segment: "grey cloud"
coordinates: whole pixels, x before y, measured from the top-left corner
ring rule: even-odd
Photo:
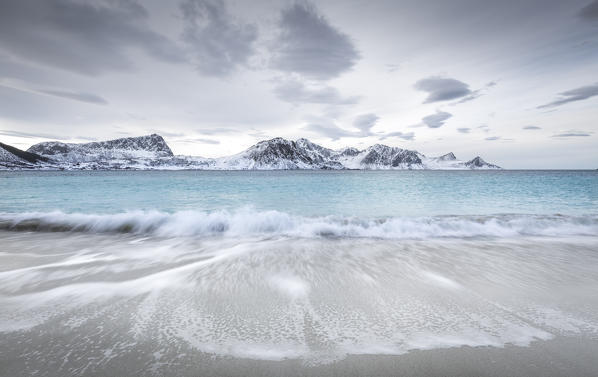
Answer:
[[[306,2],[297,2],[282,11],[281,19],[279,24],[281,31],[274,46],[272,64],[273,68],[287,72],[295,72],[314,79],[328,79],[336,77],[342,73],[351,69],[359,58],[359,54],[350,38],[330,24],[327,19],[318,13],[316,7]]]
[[[395,137],[402,138],[400,139],[407,140],[414,140],[415,136],[415,132],[411,132],[405,133],[398,131],[394,132],[391,132],[384,135],[380,138],[380,140],[384,140],[388,138]]]
[[[553,135],[552,137],[558,138],[577,137],[587,137],[591,136],[591,134],[586,132],[580,131],[570,131],[562,133]]]
[[[331,138],[333,140],[337,140],[343,137],[362,138],[373,136],[378,136],[382,140],[393,137],[397,137],[406,140],[414,140],[415,136],[413,132],[406,133],[398,131],[386,133],[378,132],[372,132],[372,129],[380,118],[375,114],[370,113],[357,116],[353,122],[353,126],[359,131],[350,131],[339,127],[331,121],[325,120],[313,122],[304,127],[303,129],[312,132]]]
[[[211,144],[215,145],[216,144],[220,144],[220,142],[221,141],[210,139],[199,138],[195,140],[201,143],[207,144]]]
[[[132,0],[110,1],[109,0],[92,3],[69,0],[20,0],[18,1],[3,1],[0,16],[0,43],[3,50],[20,57],[40,64],[88,75],[96,75],[112,70],[124,70],[133,68],[128,52],[132,48],[136,48],[157,59],[168,62],[183,62],[181,50],[166,37],[151,30],[145,22],[148,17],[146,10],[140,5]]]
[[[483,95],[481,91],[482,90],[474,90],[476,91],[472,91],[471,94],[468,95],[464,97],[455,103],[453,104],[459,104],[471,101],[478,98]]]
[[[444,125],[446,121],[447,120],[452,117],[452,114],[445,112],[442,111],[438,111],[434,114],[432,114],[427,116],[422,119],[422,122],[430,128],[438,128]]]
[[[468,133],[472,130],[469,128],[458,128],[457,131],[461,133]]]
[[[257,139],[268,139],[273,137],[271,136],[269,136],[266,132],[252,128],[251,130],[252,132],[247,134],[250,136]]]
[[[177,140],[177,142],[190,143],[195,143],[210,144],[215,145],[220,144],[220,141],[211,139],[199,138],[194,138],[190,139],[187,139]]]
[[[534,126],[526,126],[521,129],[526,130],[540,130],[541,128],[542,127]]]
[[[472,91],[471,92],[470,94],[462,98],[456,102],[451,105],[454,105],[464,103],[478,98],[484,95],[487,90],[497,85],[496,81],[491,81],[486,84],[483,88]]]
[[[563,105],[572,102],[584,100],[598,95],[598,83],[595,84],[581,87],[560,93],[559,94],[562,98],[556,100],[547,104],[536,107],[539,109],[555,107]]]
[[[332,104],[343,105],[355,104],[359,101],[359,97],[343,97],[337,89],[329,86],[323,86],[319,85],[314,87],[307,87],[303,82],[296,80],[288,80],[280,83],[275,87],[274,92],[279,99],[293,104],[302,103]]]
[[[479,129],[486,133],[490,132],[490,128],[486,125],[481,125],[476,128]]]
[[[27,83],[17,83],[19,84],[3,83],[0,77],[0,86],[9,89],[16,90],[27,93],[39,94],[77,101],[87,103],[99,105],[104,105],[108,104],[107,100],[98,95],[82,92],[75,92],[66,90],[50,89],[36,89],[29,87]]]
[[[371,113],[367,114],[363,114],[356,117],[353,123],[353,126],[358,129],[365,134],[370,133],[370,131],[375,125],[379,118],[376,114]]]
[[[598,0],[594,0],[586,6],[580,10],[579,15],[582,19],[589,21],[597,21],[598,19]]]
[[[342,137],[359,137],[360,133],[353,132],[345,130],[333,124],[312,123],[307,125],[302,129],[312,132],[316,133],[329,138],[334,141],[339,139]]]
[[[217,127],[213,128],[205,128],[197,129],[197,132],[203,135],[210,135],[208,136],[215,135],[226,134],[235,133],[239,132],[239,130],[231,128],[220,127]]]
[[[186,0],[180,6],[183,15],[184,27],[182,39],[188,46],[195,58],[197,70],[202,74],[213,76],[224,76],[229,74],[239,67],[246,64],[248,59],[254,52],[254,43],[257,38],[258,33],[255,25],[237,21],[229,14],[223,0]]]
[[[485,140],[490,141],[495,141],[510,142],[515,140],[512,138],[507,138],[500,136],[491,136],[493,137],[489,137],[485,138]]]
[[[93,94],[89,93],[77,92],[64,91],[60,90],[52,90],[48,89],[44,90],[43,89],[38,92],[49,95],[68,99],[87,103],[103,105],[109,104],[106,100],[100,96]]]
[[[349,131],[339,127],[330,120],[322,120],[313,122],[304,127],[303,129],[331,138],[333,140],[337,140],[342,137],[346,137],[361,138],[375,135],[371,130],[375,125],[379,117],[374,114],[370,113],[368,114],[363,114],[358,116],[354,119],[353,126],[359,130],[357,131]]]
[[[69,140],[69,137],[59,136],[51,134],[39,133],[30,133],[17,131],[5,130],[0,130],[0,135],[6,136],[26,138],[44,139],[61,140]]]
[[[399,64],[386,64],[385,66],[388,72],[391,73],[395,72],[395,71],[399,70],[400,66]]]
[[[437,76],[433,76],[417,81],[414,86],[417,90],[423,91],[428,93],[428,96],[424,102],[425,103],[430,103],[451,100],[465,97],[474,93],[470,90],[468,85],[458,80],[451,78],[446,78]]]
[[[153,129],[149,131],[153,132],[151,133],[156,133],[164,137],[174,138],[179,137],[183,137],[186,135],[183,133],[178,133],[166,131],[159,130]]]

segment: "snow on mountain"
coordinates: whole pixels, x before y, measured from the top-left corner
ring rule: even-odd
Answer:
[[[315,144],[306,139],[300,139],[296,141],[292,141],[281,138],[275,138],[270,140],[262,141],[242,152],[232,156],[220,158],[214,160],[214,168],[226,170],[235,169],[243,170],[252,169],[260,170],[301,169],[343,169],[343,166],[338,162],[331,159],[334,151]]]
[[[502,169],[498,166],[493,164],[488,163],[481,158],[481,157],[478,156],[473,159],[465,163],[465,167],[466,166],[471,169]]]
[[[447,153],[447,154],[434,158],[435,159],[438,161],[453,161],[457,160],[456,156],[451,152]]]
[[[120,161],[123,163],[134,163],[138,160],[156,159],[173,156],[172,152],[162,137],[156,134],[146,136],[125,138],[106,141],[79,144],[71,143],[64,143],[55,141],[49,142],[44,142],[31,146],[27,151],[50,157],[56,161],[68,163],[79,163],[114,162]]]
[[[17,148],[0,142],[0,169],[28,169],[35,168],[39,166],[48,166],[49,159],[45,157],[36,154],[23,151]]]
[[[442,156],[429,158],[417,151],[377,144],[362,150],[350,147],[337,150],[328,149],[303,138],[294,141],[281,138],[261,141],[242,152],[234,155],[218,158],[206,158],[191,156],[175,156],[161,136],[153,134],[147,136],[81,144],[54,142],[39,143],[29,148],[28,152],[39,156],[54,164],[56,168],[69,169],[150,169],[172,170],[187,169],[210,170],[256,170],[329,169],[397,169],[501,169],[497,166],[487,163],[479,157],[466,161],[458,160],[452,152]],[[14,157],[13,153],[4,157],[0,154],[0,162]]]
[[[424,169],[426,168],[422,160],[425,156],[415,151],[378,144],[376,144],[362,151],[357,151],[345,149],[335,157],[345,167],[351,169]]]

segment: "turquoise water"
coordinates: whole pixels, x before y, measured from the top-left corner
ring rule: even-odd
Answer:
[[[70,213],[113,213],[136,210],[156,210],[165,212],[235,210],[248,206],[257,211],[274,210],[294,215],[309,216],[353,216],[373,218],[386,217],[453,215],[526,214],[561,214],[574,215],[598,213],[598,172],[592,171],[235,171],[224,172],[204,171],[110,171],[106,172],[0,172],[0,212],[9,213],[59,211]]]

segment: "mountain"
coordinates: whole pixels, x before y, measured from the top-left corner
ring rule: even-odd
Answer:
[[[438,157],[428,157],[416,151],[377,144],[362,150],[351,147],[335,150],[323,147],[303,138],[294,141],[278,138],[262,141],[235,155],[217,158],[205,158],[193,156],[174,155],[163,138],[156,134],[145,136],[79,144],[53,141],[35,144],[25,152],[3,144],[0,150],[0,168],[30,168],[81,169],[87,170],[94,169],[152,169],[171,170],[186,169],[209,170],[238,170],[347,169],[395,170],[410,169],[500,169],[500,167],[486,162],[479,157],[466,161],[458,160],[452,152]]]
[[[292,141],[281,138],[275,138],[273,139],[259,142],[245,151],[233,156],[215,159],[213,167],[217,169],[227,170],[232,169],[244,170],[253,169],[260,170],[301,169],[343,169],[343,166],[332,158],[334,151],[315,144],[306,139],[299,139],[296,141]]]
[[[37,154],[24,151],[12,146],[0,142],[0,169],[30,169],[46,165],[50,160],[49,158],[41,156]]]
[[[500,169],[500,167],[499,166],[488,163],[481,158],[481,157],[478,156],[473,159],[465,163],[465,167],[466,166],[471,169],[482,169],[480,168],[487,169]]]
[[[425,156],[415,151],[398,148],[379,144],[375,144],[362,151],[352,149],[349,151],[346,149],[334,157],[345,167],[351,169],[371,169],[375,170],[382,169],[426,169],[422,160]]]
[[[27,151],[51,158],[54,162],[74,168],[78,167],[92,169],[150,168],[162,159],[175,157],[163,137],[154,133],[146,136],[122,138],[106,141],[77,144],[73,143],[64,143],[55,141],[38,143],[30,147]]]
[[[447,154],[434,158],[438,161],[453,161],[457,160],[456,156],[451,152],[447,153]]]

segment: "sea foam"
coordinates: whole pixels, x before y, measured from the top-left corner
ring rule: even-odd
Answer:
[[[162,237],[195,237],[218,236],[233,237],[256,236],[285,236],[305,238],[339,237],[358,238],[403,239],[494,237],[503,238],[521,236],[598,236],[598,215],[573,216],[559,215],[523,215],[507,214],[476,216],[457,215],[453,216],[367,218],[333,216],[317,217],[304,217],[277,211],[261,211],[246,208],[235,211],[183,211],[172,213],[156,211],[134,211],[111,214],[93,214],[53,212],[0,213],[0,229],[18,231],[53,231],[101,233],[119,232]]]

